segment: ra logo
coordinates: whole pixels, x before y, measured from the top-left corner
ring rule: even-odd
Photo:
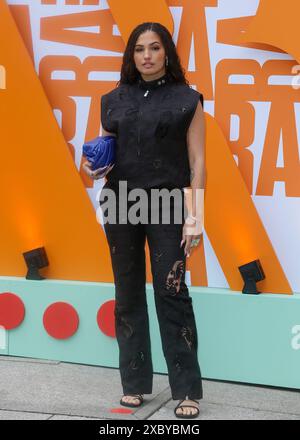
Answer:
[[[4,66],[0,65],[0,90],[2,89],[6,89],[6,70]]]

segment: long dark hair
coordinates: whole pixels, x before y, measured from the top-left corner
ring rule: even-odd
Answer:
[[[181,65],[179,57],[177,53],[176,48],[171,35],[168,29],[160,23],[156,22],[145,22],[140,24],[134,28],[130,35],[123,55],[123,63],[122,63],[120,79],[117,84],[117,86],[124,84],[134,84],[140,77],[140,73],[135,66],[134,57],[134,52],[136,41],[141,34],[147,31],[152,31],[158,34],[164,47],[166,55],[168,58],[168,65],[165,65],[166,73],[170,82],[185,84],[189,85],[188,81],[185,77],[185,71]]]

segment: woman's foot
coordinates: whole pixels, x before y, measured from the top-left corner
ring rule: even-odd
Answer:
[[[120,403],[121,405],[131,407],[139,407],[143,402],[143,394],[136,394],[134,395],[125,395],[121,398]]]
[[[194,418],[198,416],[199,414],[199,402],[195,400],[191,399],[188,399],[184,400],[180,400],[178,404],[174,410],[175,415],[180,418]]]

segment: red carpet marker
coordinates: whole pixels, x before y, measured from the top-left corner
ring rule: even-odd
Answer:
[[[124,408],[113,408],[115,409],[111,409],[110,412],[113,413],[118,413],[129,414],[133,413],[133,410],[128,409]]]

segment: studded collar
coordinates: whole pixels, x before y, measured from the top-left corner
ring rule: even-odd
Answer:
[[[169,82],[168,75],[167,73],[154,80],[149,81],[145,81],[142,77],[139,78],[137,83],[138,87],[139,87],[145,90],[149,90],[157,88],[166,84]]]

